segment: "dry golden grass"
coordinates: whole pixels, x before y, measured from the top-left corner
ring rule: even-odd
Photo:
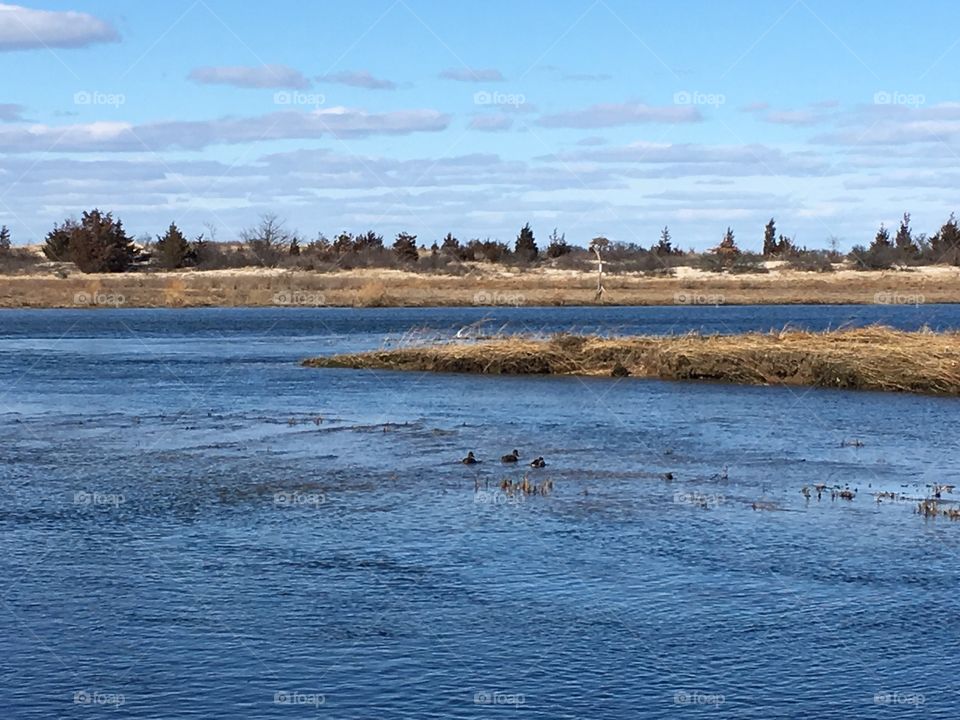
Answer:
[[[702,380],[759,385],[778,384],[955,395],[960,394],[960,333],[902,332],[884,326],[817,333],[800,331],[722,335],[643,336],[610,338],[562,335],[547,340],[514,336],[469,343],[458,342],[310,359],[303,364],[314,367],[338,367],[494,374],[541,374],[610,376],[619,365],[633,376],[677,380]]]
[[[74,271],[64,278],[54,274],[0,275],[0,307],[70,307],[87,304],[75,298],[94,294],[122,298],[124,307],[148,307],[322,305],[349,307],[511,305],[595,305],[595,273],[542,268],[522,271],[477,264],[466,275],[427,274],[378,269],[343,271],[332,273],[258,269],[86,275]],[[649,277],[637,274],[609,275],[604,279],[606,305],[737,304],[869,304],[874,302],[904,304],[960,301],[960,268],[932,267],[909,272],[864,272],[846,271],[824,274],[776,270],[767,274],[733,276],[702,273],[681,267],[676,277]]]

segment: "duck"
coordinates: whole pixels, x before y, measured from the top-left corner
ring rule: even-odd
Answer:
[[[530,463],[530,466],[534,468],[542,468],[546,466],[546,462],[542,456],[539,456]]]
[[[465,457],[460,461],[466,465],[472,465],[481,462],[475,458],[473,451],[469,451],[466,457]]]
[[[504,455],[500,458],[502,463],[516,463],[519,459],[519,451],[515,449],[509,454]]]

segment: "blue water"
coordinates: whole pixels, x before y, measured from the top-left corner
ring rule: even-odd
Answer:
[[[933,482],[960,482],[960,400],[822,390],[669,383],[634,379],[516,378],[308,369],[297,364],[302,357],[443,336],[486,317],[491,331],[726,332],[794,326],[819,329],[882,322],[904,328],[960,329],[960,307],[789,307],[4,311],[0,318],[0,718],[81,718],[97,713],[140,718],[479,718],[508,713],[536,718],[799,717],[960,717],[960,522],[921,519],[913,499],[875,502],[880,489],[919,499]],[[502,478],[519,479],[526,470],[534,482],[554,481],[552,493],[519,498],[499,491]],[[854,501],[804,499],[799,488],[819,482],[857,489]],[[496,458],[516,446],[525,459],[545,455],[547,469],[505,468]],[[472,469],[456,462],[469,449],[486,461]]]

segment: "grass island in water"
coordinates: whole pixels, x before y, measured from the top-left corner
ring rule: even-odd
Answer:
[[[876,326],[820,332],[786,330],[777,332],[730,335],[623,336],[617,337],[558,335],[548,338],[500,336],[472,341],[459,340],[307,359],[303,365],[322,368],[344,368],[499,374],[538,374],[659,378],[666,380],[700,380],[759,385],[786,385],[960,395],[960,332],[937,333],[928,330],[909,332]]]

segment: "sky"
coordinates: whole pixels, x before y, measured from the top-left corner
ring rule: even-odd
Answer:
[[[960,61],[960,6],[940,1],[870,3],[805,0],[654,1],[586,0],[288,2],[67,0],[0,7],[0,216],[18,244],[39,242],[54,224],[96,206],[115,213],[133,235],[160,233],[173,221],[189,234],[231,240],[266,213],[275,213],[304,238],[373,229],[388,239],[405,230],[427,245],[450,232],[462,240],[487,237],[511,242],[528,221],[542,244],[554,227],[577,245],[601,234],[615,241],[651,245],[665,225],[682,248],[714,247],[730,225],[743,249],[760,249],[765,221],[775,216],[779,231],[811,249],[869,243],[881,222],[893,227],[910,211],[915,232],[933,233],[960,202],[960,97],[955,69]]]

